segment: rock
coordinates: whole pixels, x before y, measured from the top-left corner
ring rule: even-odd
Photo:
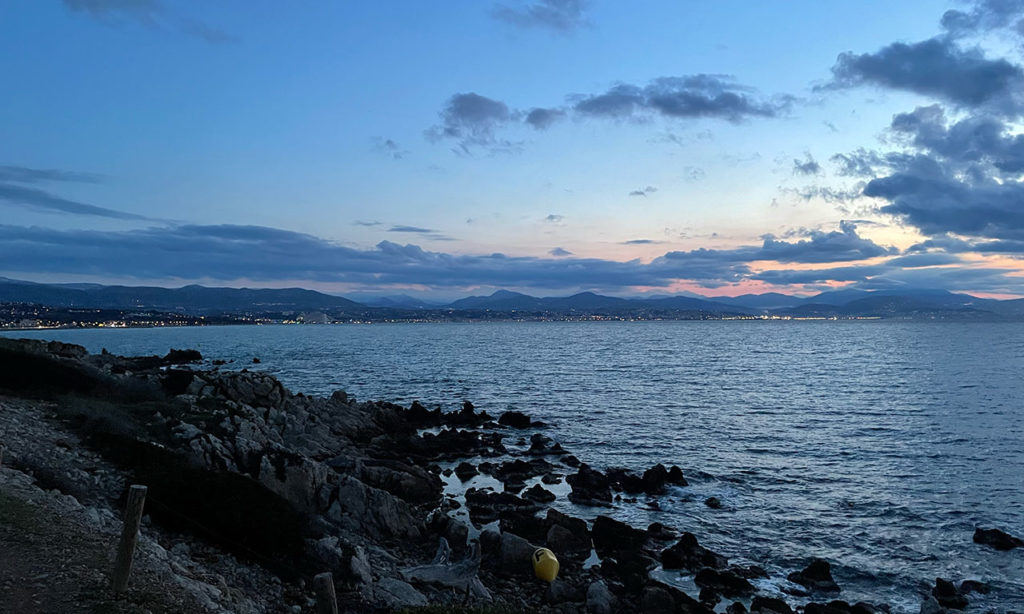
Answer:
[[[594,546],[600,556],[607,554],[613,555],[624,552],[638,552],[643,546],[647,539],[646,531],[636,529],[627,524],[605,516],[598,516],[594,521],[591,534]]]
[[[650,495],[656,495],[664,493],[666,484],[668,480],[668,471],[665,466],[659,463],[644,472],[642,477],[643,491]]]
[[[480,533],[479,541],[482,553],[487,556],[498,555],[500,551],[500,544],[501,534],[497,531],[493,529],[488,529]]]
[[[545,596],[545,601],[550,604],[573,603],[578,603],[584,601],[585,595],[582,587],[572,584],[561,579],[556,579],[549,584]]]
[[[976,528],[973,538],[974,542],[980,544],[989,546],[995,549],[1004,551],[1013,549],[1019,547],[1024,547],[1024,541],[1005,532],[997,528],[988,529]]]
[[[722,505],[721,501],[716,497],[712,496],[707,498],[704,502],[706,506],[712,509],[721,509]]]
[[[644,492],[643,478],[638,474],[622,467],[609,467],[605,473],[613,490],[636,494]]]
[[[259,364],[261,363],[261,359],[259,357],[255,357],[252,359],[252,363],[255,364]]]
[[[588,587],[586,593],[586,607],[588,614],[611,614],[616,601],[614,597],[603,580],[598,580],[591,583]]]
[[[599,570],[602,576],[620,583],[631,597],[640,593],[646,584],[650,583],[649,571],[658,565],[655,561],[637,552],[622,551],[603,557]]]
[[[355,547],[355,553],[350,557],[349,564],[349,569],[352,576],[358,584],[371,584],[373,580],[372,570],[363,547]]]
[[[481,601],[491,601],[492,597],[477,576],[481,560],[481,554],[479,544],[474,544],[465,559],[454,563],[451,559],[451,551],[446,540],[441,537],[438,550],[432,563],[407,569],[401,572],[403,577],[406,581],[422,584],[454,589],[461,593],[468,594]]]
[[[174,365],[201,362],[203,359],[202,355],[198,350],[192,349],[179,350],[177,349],[172,349],[162,358],[165,365]]]
[[[536,517],[535,509],[507,511],[501,514],[500,525],[502,531],[507,531],[523,537],[532,542],[538,543],[544,540],[550,527],[546,519]]]
[[[669,541],[677,539],[678,535],[677,531],[658,522],[654,522],[649,525],[647,529],[648,538],[661,541]]]
[[[959,589],[960,594],[965,595],[972,593],[985,594],[989,594],[991,588],[989,584],[984,582],[972,580],[965,580],[961,582]]]
[[[931,592],[932,595],[942,607],[961,610],[967,607],[968,603],[968,599],[961,594],[953,583],[947,580],[940,578],[936,578],[935,585]]]
[[[756,590],[746,579],[728,570],[718,570],[710,568],[702,568],[695,576],[694,581],[697,586],[703,589],[709,589],[721,595],[728,597],[739,597],[753,594]]]
[[[675,610],[675,601],[670,593],[666,590],[657,586],[646,586],[641,593],[640,606],[640,611],[645,614],[674,614]]]
[[[688,483],[684,477],[680,468],[676,466],[672,466],[668,471],[667,479],[668,483],[677,486],[688,486]]]
[[[585,536],[581,538],[574,534],[568,529],[561,525],[555,524],[550,527],[545,538],[545,545],[559,556],[576,554],[581,555],[589,555],[591,547],[591,543],[589,538]]]
[[[537,548],[525,539],[510,532],[501,533],[499,544],[499,553],[500,567],[497,572],[505,575],[528,576],[533,575],[531,557]]]
[[[699,594],[699,599],[701,603],[713,609],[721,600],[721,598],[717,592],[710,588],[702,588]]]
[[[412,606],[424,606],[428,604],[426,597],[406,582],[392,578],[382,578],[373,584],[373,594],[376,601],[385,607],[395,610]]]
[[[506,411],[499,417],[498,422],[501,425],[519,429],[525,429],[531,427],[531,419],[524,413],[516,411]]]
[[[581,464],[577,473],[567,476],[566,480],[572,488],[569,498],[572,502],[584,505],[604,505],[610,503],[612,499],[610,484],[608,478],[602,473],[591,468],[585,464]]]
[[[723,569],[729,564],[727,558],[699,545],[695,536],[688,532],[683,534],[677,543],[661,552],[661,559],[664,569],[686,569],[692,571],[702,568]]]
[[[465,482],[479,474],[478,468],[467,462],[461,462],[455,469],[455,474],[461,482]]]
[[[826,561],[822,559],[813,559],[811,563],[802,571],[790,573],[787,577],[788,580],[805,587],[812,591],[825,592],[840,592],[840,588],[834,581],[831,574],[830,564]]]
[[[747,614],[747,609],[741,602],[735,602],[727,606],[726,611],[725,609],[726,614]]]
[[[942,607],[934,597],[929,597],[921,603],[920,614],[948,614],[948,610]]]
[[[791,607],[783,600],[778,598],[761,596],[755,596],[751,602],[751,607],[750,611],[754,614],[793,614]]]
[[[539,507],[535,502],[526,500],[507,492],[497,493],[481,489],[471,488],[466,491],[465,497],[471,518],[476,523],[489,523],[511,513],[533,513]]]
[[[523,496],[528,499],[542,503],[549,503],[555,501],[556,497],[553,493],[537,484],[532,487],[524,492],[523,491]]]
[[[435,504],[439,502],[442,496],[443,486],[441,480],[435,475],[420,467],[407,464],[398,461],[382,460],[368,461],[361,462],[361,471],[358,477],[366,484],[386,491],[404,500],[414,504]]]

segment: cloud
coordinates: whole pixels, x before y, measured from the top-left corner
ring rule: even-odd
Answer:
[[[1003,28],[1019,23],[1019,19],[1024,12],[1024,0],[974,0],[967,11],[951,9],[945,12],[942,17],[941,22],[943,29],[954,36],[966,36],[977,32]]]
[[[629,194],[629,196],[645,197],[658,191],[657,187],[650,186],[646,186],[645,188],[632,191]]]
[[[17,183],[65,182],[98,183],[101,179],[100,175],[53,169],[35,169],[17,166],[0,166],[0,181],[7,181]]]
[[[847,88],[864,85],[872,85],[936,97],[966,109],[983,107],[1009,115],[1016,115],[1021,111],[1020,96],[1024,74],[1019,67],[1003,59],[987,59],[979,48],[961,49],[951,38],[937,37],[913,44],[893,43],[874,53],[857,54],[849,52],[840,54],[833,70],[833,80],[826,88]]]
[[[817,175],[821,173],[822,169],[819,163],[812,157],[810,153],[806,153],[806,160],[793,159],[793,174],[806,176]]]
[[[573,255],[573,253],[561,247],[555,247],[548,252],[550,256],[559,257],[565,257]]]
[[[553,124],[565,118],[567,113],[564,110],[556,108],[533,108],[527,114],[524,121],[537,130],[545,130]]]
[[[521,7],[513,7],[502,4],[495,7],[491,13],[494,17],[507,23],[523,28],[545,28],[561,32],[570,32],[586,24],[585,12],[589,4],[588,0],[536,0]]]
[[[497,139],[495,132],[513,120],[513,114],[505,103],[472,92],[453,95],[440,113],[441,123],[428,129],[426,134],[429,139],[436,141],[442,139],[453,139],[457,141],[462,152],[469,153],[475,147],[485,148],[493,152],[515,150],[519,144]]]
[[[156,28],[167,26],[210,43],[217,44],[237,42],[237,38],[220,29],[194,19],[169,13],[159,0],[62,0],[63,4],[71,11],[85,14],[95,19],[109,23],[116,24],[121,20],[133,21],[147,27]]]
[[[147,217],[66,199],[36,188],[16,185],[8,183],[0,183],[0,202],[19,207],[41,211],[66,213],[115,219],[132,220],[150,220]]]
[[[551,223],[559,223],[565,219],[563,215],[555,214],[549,214],[544,220]]]
[[[664,242],[650,239],[634,239],[621,242],[620,244],[625,245],[640,245],[659,244]]]
[[[375,137],[373,139],[375,149],[381,153],[396,160],[402,159],[408,155],[409,151],[403,148],[395,141],[389,138]]]
[[[652,114],[673,119],[716,118],[737,122],[749,117],[775,117],[786,111],[792,103],[792,97],[780,96],[770,100],[756,99],[753,89],[736,83],[730,75],[695,74],[681,77],[663,77],[655,79],[644,87],[628,84],[618,84],[602,94],[579,97],[572,108],[575,112],[584,116],[614,119],[643,119]]]
[[[358,220],[352,223],[359,226],[368,227],[380,226],[383,224],[378,221],[370,221]]]
[[[431,234],[437,232],[436,230],[414,226],[400,225],[397,225],[389,227],[388,232],[405,233]]]

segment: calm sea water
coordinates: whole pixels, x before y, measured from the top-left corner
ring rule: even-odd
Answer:
[[[818,555],[831,561],[845,600],[889,601],[897,612],[917,612],[921,593],[938,577],[989,581],[995,589],[988,597],[972,596],[972,611],[1024,609],[1024,550],[1001,553],[971,543],[975,525],[994,526],[1024,536],[1024,327],[1018,324],[853,322],[609,322],[605,323],[519,323],[239,327],[58,331],[7,334],[64,340],[125,355],[164,353],[170,348],[198,347],[207,358],[235,359],[231,367],[249,367],[253,356],[293,390],[326,395],[340,387],[362,399],[386,399],[405,404],[415,399],[454,410],[464,398],[493,413],[516,408],[551,424],[552,435],[586,462],[599,467],[617,465],[641,469],[658,462],[681,465],[693,484],[660,499],[661,512],[626,504],[613,513],[639,525],[658,520],[695,533],[701,541],[734,558],[763,564],[777,579]],[[711,511],[702,502],[710,494],[721,498],[725,509]]]

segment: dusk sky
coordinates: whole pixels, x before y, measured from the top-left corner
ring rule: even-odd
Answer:
[[[369,292],[453,297],[505,288],[546,296],[589,290],[616,295],[692,292],[714,296],[771,291],[807,294],[830,288],[942,288],[988,296],[1024,296],[1024,0],[810,2],[730,2],[571,0],[312,2],[129,0],[34,0],[0,5],[0,276],[37,281],[269,287],[300,286],[341,294]]]

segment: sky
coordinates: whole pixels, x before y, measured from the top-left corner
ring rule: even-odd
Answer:
[[[939,288],[991,297],[1024,297],[1024,0],[715,2],[578,0],[314,1],[299,4],[251,0],[192,2],[180,0],[9,0],[0,6],[0,276],[33,281],[311,288],[334,293],[451,298],[503,288],[546,296],[588,291],[624,296],[689,293],[714,296],[769,292],[808,294],[841,287],[868,289]]]

